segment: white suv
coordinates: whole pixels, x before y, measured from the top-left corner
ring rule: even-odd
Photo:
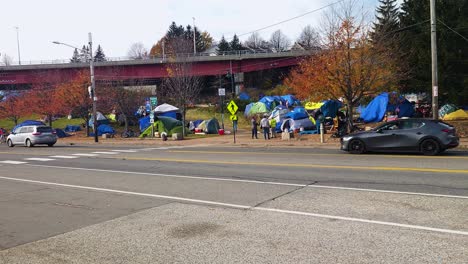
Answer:
[[[16,145],[24,145],[28,147],[32,147],[37,144],[45,144],[51,147],[57,142],[57,138],[56,133],[52,128],[48,126],[43,126],[34,125],[30,126],[26,126],[20,127],[14,130],[7,138],[7,143],[10,148]]]

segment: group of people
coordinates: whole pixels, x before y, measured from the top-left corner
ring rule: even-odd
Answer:
[[[272,118],[273,119],[269,120],[267,115],[264,115],[262,119],[261,119],[259,124],[257,121],[257,117],[253,115],[251,121],[252,139],[258,139],[258,130],[257,128],[260,124],[260,128],[263,132],[264,138],[265,140],[269,140],[271,138],[276,138],[276,119]]]

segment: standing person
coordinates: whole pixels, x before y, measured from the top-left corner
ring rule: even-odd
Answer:
[[[251,123],[252,135],[252,139],[254,139],[254,136],[257,140],[258,139],[257,130],[258,122],[257,124],[256,117],[254,116],[252,116]]]
[[[277,123],[275,118],[272,118],[270,121],[270,126],[271,138],[276,138],[276,127]]]
[[[266,140],[268,139],[269,141],[270,137],[269,133],[270,131],[270,126],[269,121],[266,114],[263,118],[262,120],[261,118],[260,125],[263,130],[264,138]]]

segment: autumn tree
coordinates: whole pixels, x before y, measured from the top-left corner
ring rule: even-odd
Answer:
[[[189,104],[195,102],[199,95],[201,90],[202,80],[200,76],[196,76],[193,70],[192,65],[186,58],[180,58],[175,62],[171,63],[167,68],[168,75],[169,77],[165,79],[163,84],[167,94],[169,97],[182,112],[183,132],[183,136],[185,136],[186,130],[185,125],[186,115],[187,109]]]
[[[24,104],[23,95],[21,94],[11,92],[7,92],[4,94],[4,98],[0,103],[0,118],[5,118],[15,123],[15,127],[18,123],[19,119],[22,115],[24,112],[25,105]]]
[[[346,102],[348,113],[352,117],[353,107],[357,105],[363,96],[377,93],[380,89],[393,90],[393,86],[397,80],[396,67],[386,50],[372,44],[369,38],[369,31],[362,20],[357,20],[357,16],[353,15],[348,6],[341,14],[334,13],[334,18],[327,21],[335,21],[328,25],[324,49],[304,60],[296,69],[292,70],[285,83],[293,88],[294,92],[299,98],[312,100],[335,99],[344,98]],[[352,126],[352,118],[349,118],[349,125]]]
[[[90,113],[92,110],[92,100],[89,95],[88,88],[90,84],[89,73],[88,71],[80,71],[75,78],[67,82],[57,85],[55,92],[55,98],[56,104],[60,104],[62,107],[59,108],[60,113],[64,115],[70,114],[73,116],[78,117],[83,119],[86,127],[87,136],[89,136],[89,127]]]

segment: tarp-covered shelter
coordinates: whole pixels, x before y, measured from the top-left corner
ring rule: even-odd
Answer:
[[[468,112],[463,110],[464,109],[460,109],[455,111],[450,113],[451,114],[446,114],[443,118],[443,120],[461,120],[468,119]]]
[[[247,93],[243,92],[242,91],[239,95],[239,99],[245,101],[247,101],[251,99],[251,98]]]
[[[40,125],[41,125],[45,126],[46,124],[40,121],[30,120],[26,120],[21,123],[15,126],[12,130],[13,131],[15,131],[17,128],[25,126]]]
[[[282,102],[287,103],[288,106],[297,106],[301,104],[300,102],[295,96],[291,95],[284,95],[280,97],[282,101]]]
[[[326,100],[320,108],[321,111],[324,116],[324,117],[328,117],[335,118],[338,111],[343,105],[342,102],[335,100]]]
[[[407,100],[401,97],[396,105],[389,104],[389,93],[384,92],[380,94],[376,97],[362,110],[360,115],[364,122],[368,123],[375,122],[380,122],[384,117],[386,112],[390,111],[393,112],[397,112],[398,118],[405,117],[412,117],[414,113],[414,109],[413,105]]]
[[[179,110],[180,109],[172,105],[165,103],[158,106],[154,109],[154,112],[156,116],[163,116],[170,117],[176,119],[177,115],[177,113]]]
[[[310,117],[309,116],[304,107],[295,107],[293,110],[285,115],[285,118],[290,118],[294,120],[298,120],[302,119]]]
[[[269,115],[269,119],[274,119],[278,122],[276,123],[283,121],[281,120],[285,119],[285,115],[290,111],[285,107],[286,106],[280,105],[274,108],[270,116]]]
[[[60,129],[56,128],[58,129],[54,129],[58,138],[62,138],[70,136],[70,135],[65,132],[64,130]]]
[[[314,110],[318,109],[325,104],[322,102],[317,102],[319,103],[313,102],[307,102],[304,106],[305,109],[308,110]]]
[[[97,127],[97,134],[98,136],[102,136],[104,134],[109,134],[114,135],[115,133],[115,131],[110,125],[106,124],[102,124]],[[90,133],[90,136],[94,136],[94,133]]]
[[[456,111],[458,109],[455,105],[451,104],[446,104],[441,107],[440,108],[438,113],[440,118],[442,118],[446,115]]]
[[[139,137],[141,138],[151,136],[152,131],[162,133],[164,132],[167,133],[167,136],[172,136],[173,133],[178,133],[182,134],[183,130],[183,123],[180,121],[176,119],[170,117],[160,116],[155,120],[153,124],[149,126],[141,133]]]
[[[101,124],[109,124],[109,120],[100,112],[97,112],[96,114],[97,118],[96,121],[97,119],[98,129]],[[93,128],[94,126],[94,117],[92,114],[88,122],[89,127]]]
[[[316,128],[315,126],[309,118],[303,118],[305,119],[300,119],[296,120],[292,119],[284,119],[281,125],[281,131],[283,131],[286,129],[288,129],[290,131],[292,131],[300,129],[301,127],[305,129],[303,130],[312,130]]]
[[[202,121],[196,128],[199,129],[207,134],[218,134],[218,132],[220,128],[218,120],[216,118],[212,118],[212,119]]]
[[[74,132],[81,131],[81,127],[77,125],[66,125],[65,129],[63,130],[66,132]]]

